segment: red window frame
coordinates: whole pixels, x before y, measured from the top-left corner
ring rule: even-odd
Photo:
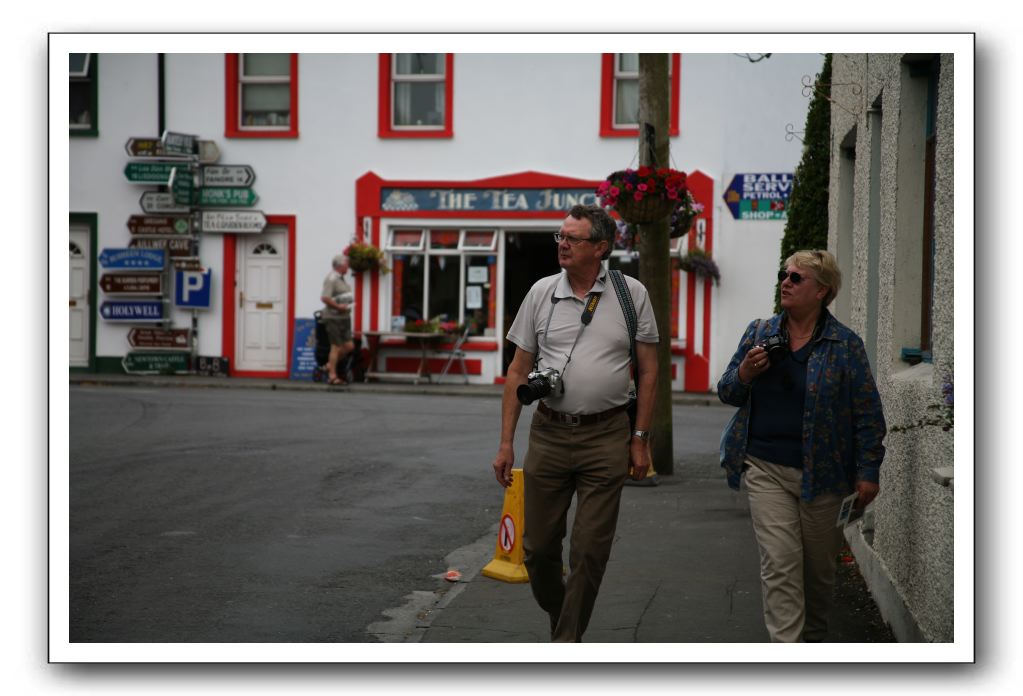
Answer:
[[[392,53],[379,53],[378,84],[378,138],[453,138],[453,53],[445,53],[445,110],[443,127],[419,130],[408,128],[397,129],[392,126]]]
[[[614,109],[615,53],[602,53],[600,137],[638,137],[639,133],[638,128],[620,128],[614,126]],[[671,89],[669,111],[669,136],[678,136],[680,132],[679,126],[680,100],[680,53],[671,53]]]
[[[290,123],[288,129],[261,130],[257,128],[242,129],[240,125],[240,82],[239,77],[240,53],[225,54],[225,137],[236,138],[297,138],[299,134],[298,71],[298,53],[290,54]]]

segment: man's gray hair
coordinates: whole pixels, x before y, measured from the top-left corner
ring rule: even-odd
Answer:
[[[568,214],[575,219],[585,219],[591,222],[591,238],[596,244],[600,241],[606,241],[608,245],[607,251],[602,258],[607,259],[613,249],[617,231],[617,226],[609,214],[599,205],[574,205]]]

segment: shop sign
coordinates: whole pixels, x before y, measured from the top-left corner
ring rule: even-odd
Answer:
[[[725,201],[734,219],[745,220],[783,220],[787,218],[787,206],[793,183],[793,175],[789,173],[749,173],[735,175],[723,195]]]
[[[597,205],[598,200],[594,189],[586,188],[561,189],[557,188],[532,189],[522,188],[482,189],[468,189],[382,188],[381,193],[381,210],[396,212],[443,211],[484,212],[564,212],[576,205]]]

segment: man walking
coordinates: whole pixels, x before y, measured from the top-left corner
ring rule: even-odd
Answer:
[[[348,257],[340,253],[332,259],[332,270],[325,279],[321,293],[321,300],[325,306],[321,316],[326,328],[330,346],[327,368],[327,376],[329,385],[342,385],[348,383],[345,375],[338,375],[338,366],[354,348],[351,317],[351,309],[354,298],[351,288],[344,279],[349,267]]]
[[[615,231],[614,221],[598,206],[574,206],[555,235],[561,273],[541,279],[529,291],[506,338],[518,347],[507,374],[503,397],[501,441],[493,466],[498,483],[509,487],[514,460],[513,439],[521,409],[520,390],[527,402],[543,397],[532,417],[528,449],[524,464],[524,554],[532,592],[539,606],[549,614],[553,642],[579,642],[588,624],[610,553],[616,527],[622,488],[627,476],[641,481],[651,464],[648,427],[651,420],[657,378],[656,347],[658,332],[645,287],[634,278],[625,278],[638,318],[636,344],[638,400],[635,430],[630,431],[627,403],[630,374],[630,335],[625,313],[601,260],[610,257]],[[563,574],[562,550],[568,511],[574,495],[577,503],[566,579]],[[527,376],[536,370],[546,375],[527,383]]]

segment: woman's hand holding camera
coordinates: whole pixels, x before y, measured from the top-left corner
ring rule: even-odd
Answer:
[[[746,384],[751,383],[754,379],[765,371],[769,365],[769,361],[767,353],[765,349],[759,346],[754,346],[746,355],[740,364],[738,369],[740,381]]]

